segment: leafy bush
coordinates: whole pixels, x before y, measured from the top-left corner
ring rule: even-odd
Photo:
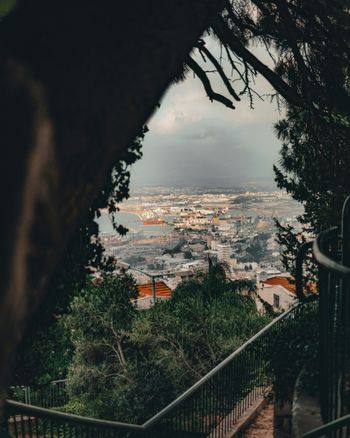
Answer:
[[[150,417],[205,374],[225,357],[266,324],[269,318],[258,313],[252,296],[252,285],[227,281],[222,270],[213,268],[210,273],[190,282],[183,283],[178,287],[169,301],[159,301],[148,311],[137,311],[130,301],[130,292],[135,286],[131,278],[127,276],[115,277],[106,274],[98,285],[91,285],[72,301],[71,312],[64,322],[72,334],[72,341],[75,347],[75,355],[69,370],[69,380],[68,389],[71,401],[70,405],[78,414],[126,421],[141,422]]]

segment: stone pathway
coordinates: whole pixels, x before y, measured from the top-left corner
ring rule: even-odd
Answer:
[[[245,431],[242,436],[244,438],[273,438],[273,404],[271,403],[264,408],[254,421]]]

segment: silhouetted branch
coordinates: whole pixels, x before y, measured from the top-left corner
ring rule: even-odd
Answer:
[[[235,36],[221,17],[217,17],[212,23],[211,27],[218,37],[224,43],[235,53],[243,59],[266,79],[276,90],[278,92],[290,103],[297,106],[305,106],[305,102],[298,94],[295,90],[294,90],[285,82],[272,70],[264,64],[254,55],[247,49],[242,44]]]
[[[215,67],[226,87],[231,96],[237,101],[238,101],[242,100],[240,98],[234,90],[231,85],[229,80],[225,74],[220,64],[217,60],[212,54],[205,46],[205,44],[203,40],[201,40],[197,46],[200,52],[203,51],[204,53]]]
[[[202,68],[189,56],[186,59],[186,63],[191,69],[198,77],[201,81],[208,96],[211,101],[215,100],[221,103],[227,107],[233,109],[235,109],[234,105],[233,105],[231,100],[220,94],[213,91],[209,80],[206,74]]]
[[[243,83],[245,83],[245,79],[241,71],[237,68],[236,63],[233,59],[229,49],[225,43],[221,41],[221,43],[225,49],[228,59],[233,70],[235,70],[238,74]],[[243,94],[245,90],[244,88],[244,90],[239,94]],[[247,85],[248,84],[245,84],[245,88]]]

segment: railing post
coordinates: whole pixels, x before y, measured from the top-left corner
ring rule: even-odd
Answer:
[[[61,438],[72,436],[101,438],[112,437],[139,437],[206,436],[222,438],[232,429],[235,421],[243,415],[251,404],[256,403],[273,382],[271,371],[269,349],[276,343],[276,337],[281,339],[277,343],[285,342],[285,336],[281,337],[280,331],[285,329],[285,325],[299,317],[301,304],[296,302],[292,307],[269,323],[256,334],[239,347],[180,396],[142,425],[123,423],[73,415],[57,410],[61,396],[58,390],[62,384],[58,381],[53,382],[48,386],[40,386],[44,399],[42,403],[45,407],[32,406],[19,402],[8,400],[5,406],[10,417],[20,419],[19,427],[23,426],[23,418],[28,424],[29,435],[46,436]],[[31,395],[25,387],[25,396],[27,403],[31,398],[34,403],[37,399],[37,388],[33,389]],[[17,421],[9,423],[13,428],[17,428]],[[19,437],[27,436],[22,428]]]
[[[26,386],[24,388],[23,386],[24,393],[25,403],[28,404],[29,404],[28,390],[29,388],[30,387]]]
[[[342,221],[341,225],[342,239],[342,263],[346,266],[350,267],[350,196],[348,196],[345,201],[343,206],[342,213]]]
[[[344,415],[350,413],[349,398],[349,392],[348,384],[345,380],[347,379],[348,372],[350,368],[350,352],[349,348],[350,324],[350,296],[349,298],[350,289],[349,278],[346,277],[341,280],[341,318],[343,327],[341,331],[342,340],[341,344],[342,346],[341,369],[342,374],[341,391],[342,407],[341,405],[340,415]],[[350,268],[350,196],[348,196],[343,205],[341,230],[342,234],[342,264]]]
[[[320,377],[321,409],[324,422],[330,422],[350,412],[350,390],[349,386],[350,352],[349,344],[350,332],[350,196],[344,202],[342,213],[340,230],[334,227],[320,233],[314,244],[314,256],[319,266],[320,323]]]
[[[340,277],[335,273],[322,268],[322,275],[320,278],[323,284],[320,290],[320,302],[322,310],[320,314],[320,332],[323,325],[323,350],[321,346],[322,367],[324,371],[321,375],[321,385],[327,385],[324,389],[325,395],[323,405],[324,418],[328,421],[335,419],[339,416],[340,397],[339,396],[339,378],[340,374],[339,369],[339,328],[335,323],[339,304],[340,288]],[[335,231],[329,235],[323,237],[323,245],[327,250],[330,257],[334,260],[339,260],[338,249],[338,242],[339,237],[338,232]]]
[[[155,276],[152,276],[152,288],[153,304],[157,303],[156,302],[156,289]]]

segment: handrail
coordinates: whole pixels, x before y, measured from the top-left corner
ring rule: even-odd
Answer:
[[[139,425],[135,424],[106,420],[96,419],[98,418],[86,417],[62,412],[52,409],[43,408],[11,400],[6,400],[6,406],[11,408],[15,408],[17,413],[22,413],[26,415],[38,416],[39,415],[44,418],[57,419],[55,420],[77,423],[81,425],[88,425],[99,426],[109,428],[116,428],[125,430],[142,431],[145,429],[143,425]]]
[[[350,425],[350,415],[346,415],[344,416],[339,418],[310,431],[303,435],[302,436],[301,438],[318,438],[323,437],[329,432],[333,432],[340,429],[344,427],[349,427]]]
[[[304,294],[303,287],[303,264],[305,257],[306,253],[311,249],[313,245],[313,241],[308,241],[301,245],[297,254],[296,261],[295,270],[296,268],[295,275],[295,291],[298,298],[301,302],[307,302],[316,297],[313,296],[308,296]]]
[[[338,227],[333,227],[329,229],[320,233],[318,237],[314,240],[313,247],[313,251],[315,259],[321,266],[333,272],[334,272],[343,277],[347,277],[350,276],[350,268],[345,266],[342,264],[336,261],[330,257],[325,253],[325,246],[326,242],[331,235],[338,233]]]
[[[291,313],[302,304],[296,302],[286,311],[274,319],[257,333],[238,348],[219,364],[173,401],[141,425],[105,420],[101,420],[89,417],[84,417],[77,415],[66,413],[13,401],[7,399],[6,404],[9,408],[13,408],[27,415],[39,415],[46,418],[56,419],[60,421],[66,421],[71,423],[75,422],[84,425],[92,425],[132,431],[144,431],[152,427],[162,419],[170,412],[174,410],[178,405],[187,399],[227,365],[237,356],[249,346],[265,334],[272,327]]]
[[[348,339],[350,328],[350,321],[348,316],[349,302],[349,289],[350,269],[349,265],[350,219],[350,198],[347,198],[343,208],[341,227],[332,227],[320,233],[313,245],[314,257],[320,268],[319,283],[320,305],[320,388],[320,403],[322,419],[326,423],[328,428],[332,427],[341,416],[348,412],[347,399],[347,377],[349,360]],[[316,433],[310,436],[321,436],[329,430],[322,429],[320,435]],[[332,431],[331,436],[338,436],[338,433],[333,433],[334,429],[328,429]]]
[[[290,313],[297,307],[301,305],[298,303],[294,303],[288,310],[284,312],[264,327],[256,334],[238,348],[219,364],[199,380],[191,387],[184,392],[176,399],[144,423],[144,427],[148,427],[165,416],[168,413],[178,405],[190,396],[212,377],[216,374],[222,369],[238,355],[249,345],[259,338],[264,334],[274,325]]]
[[[67,382],[68,379],[59,379],[57,380],[53,380],[48,382],[42,383],[35,383],[30,385],[13,385],[9,388],[12,389],[20,388],[24,389],[28,388],[33,389],[40,389],[48,387],[50,385],[56,385]]]

